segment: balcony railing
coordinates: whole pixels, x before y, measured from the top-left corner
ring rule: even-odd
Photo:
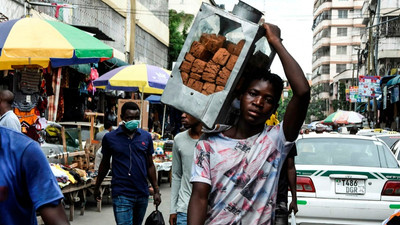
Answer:
[[[397,17],[383,17],[382,16],[381,21],[383,24],[380,25],[380,33],[382,36],[389,37],[400,37],[400,19]],[[387,23],[384,23],[385,21]],[[388,21],[390,22],[387,22]]]
[[[332,2],[332,0],[319,0],[315,2],[314,7],[314,13],[319,7],[320,6],[324,3],[327,2]]]

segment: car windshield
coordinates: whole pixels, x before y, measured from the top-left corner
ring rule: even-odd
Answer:
[[[296,142],[298,155],[296,158],[296,164],[317,165],[357,166],[370,167],[380,167],[397,168],[398,164],[388,148],[381,142],[370,140],[343,138],[305,138],[299,140]]]
[[[385,142],[388,146],[389,147],[391,148],[400,138],[400,135],[386,136],[386,135],[384,136],[377,136],[377,138],[378,138]]]

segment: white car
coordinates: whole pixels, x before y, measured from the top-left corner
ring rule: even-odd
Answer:
[[[399,165],[387,145],[375,137],[366,137],[355,135],[329,134],[308,134],[300,136],[296,142],[298,156],[296,157],[298,206],[299,210],[296,216],[296,224],[347,224],[378,225],[396,210],[400,208],[400,170]]]
[[[393,153],[395,156],[395,157],[400,164],[400,142],[398,139],[398,141],[394,143],[391,147],[391,149]]]

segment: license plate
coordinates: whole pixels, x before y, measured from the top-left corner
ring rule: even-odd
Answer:
[[[343,194],[365,194],[365,180],[357,179],[336,179],[336,193]]]

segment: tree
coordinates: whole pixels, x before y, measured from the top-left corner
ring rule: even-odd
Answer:
[[[324,99],[313,99],[310,103],[308,109],[305,122],[308,123],[309,123],[315,120],[323,120],[325,117],[324,112],[326,109],[326,103]]]
[[[168,55],[168,69],[172,70],[172,63],[177,60],[177,59],[182,48],[186,38],[188,34],[188,29],[190,26],[193,20],[194,16],[192,15],[186,14],[183,12],[178,13],[174,10],[170,10],[169,13],[169,29],[170,41]],[[179,29],[182,24],[183,22],[183,29],[181,32]]]
[[[339,99],[332,100],[332,104],[334,111],[337,111],[338,109],[345,110],[349,110],[349,104],[351,104],[347,101],[346,100],[346,91],[345,93],[346,88],[344,83],[339,83],[339,89],[338,91]]]
[[[318,98],[318,94],[322,91],[322,85],[311,86],[311,93],[312,99],[309,105],[307,113],[305,123],[309,123],[315,120],[322,120],[325,118],[324,111],[326,111],[326,101],[327,100]]]
[[[290,88],[288,91],[288,97],[284,98],[282,102],[282,98],[280,99],[278,109],[277,108],[278,115],[278,119],[280,122],[283,121],[284,113],[285,115],[286,108],[289,102],[293,95],[293,92]]]

